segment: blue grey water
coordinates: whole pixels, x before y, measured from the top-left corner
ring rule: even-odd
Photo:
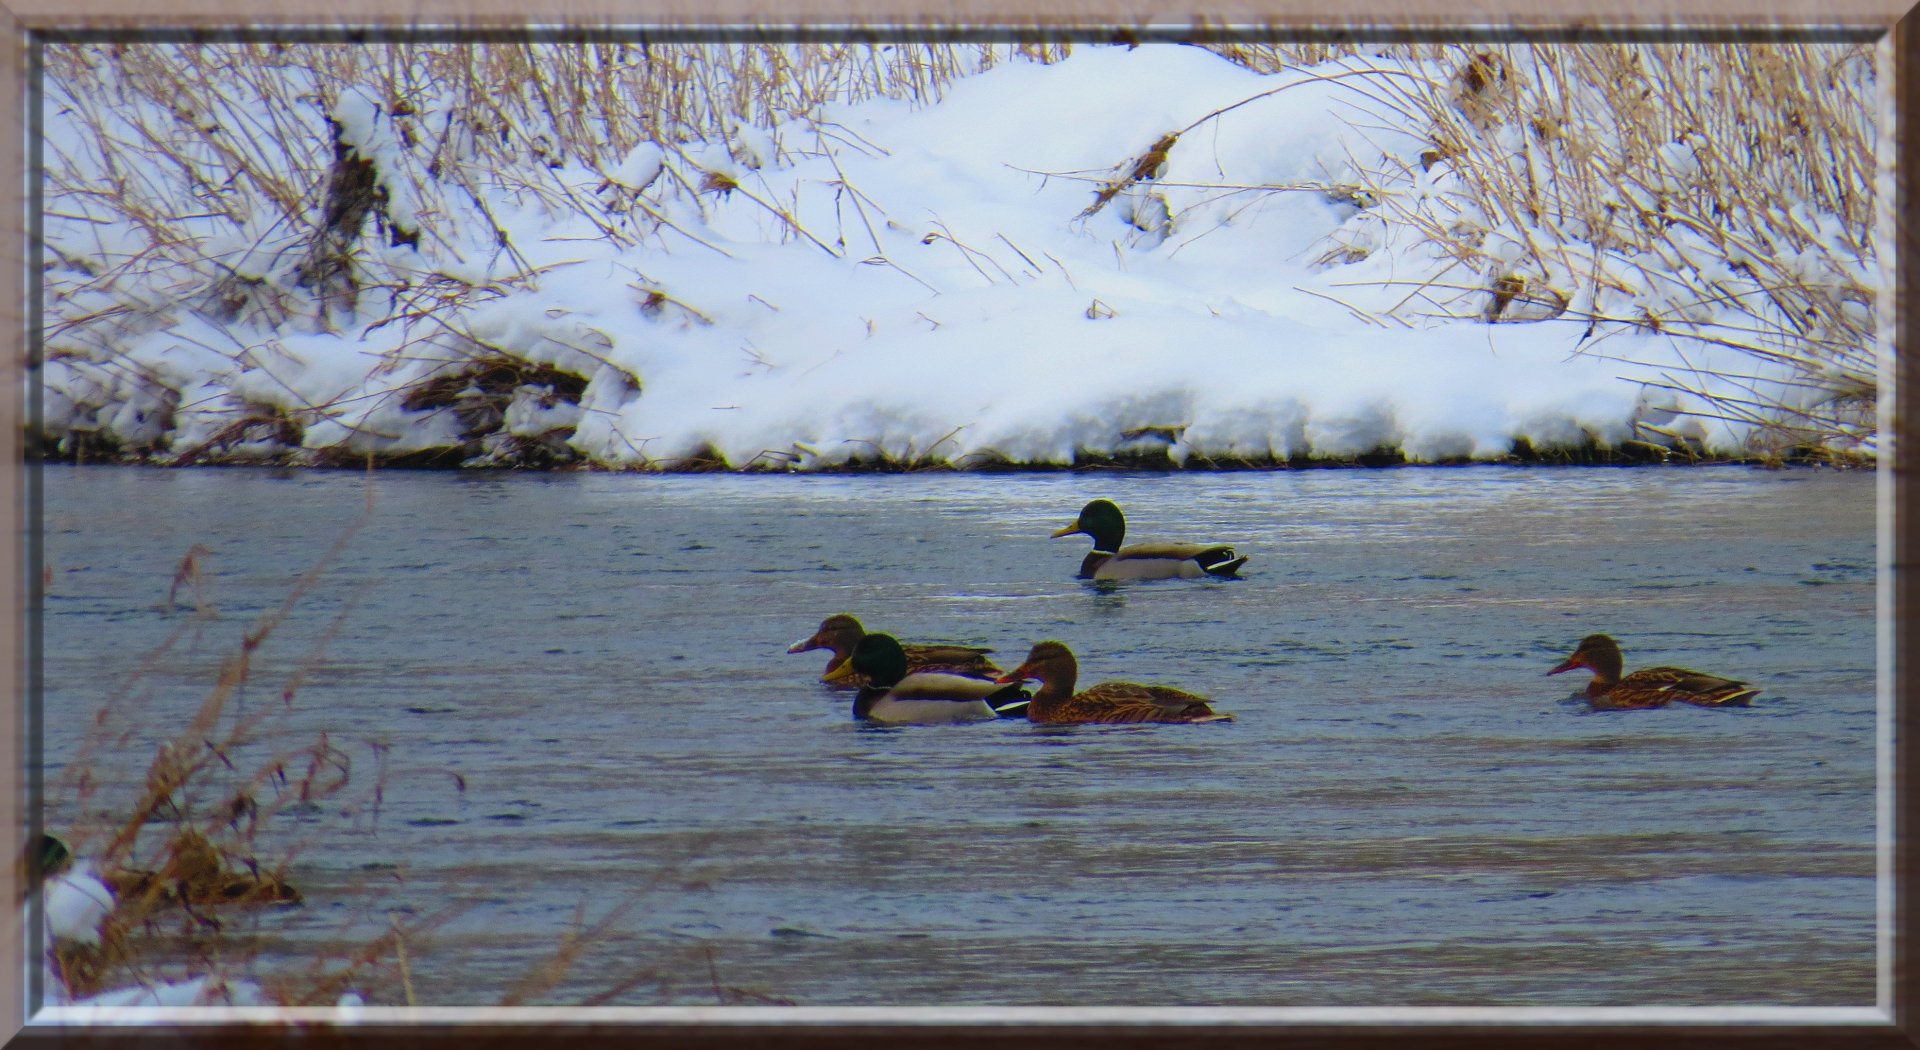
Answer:
[[[267,973],[371,941],[393,920],[426,925],[408,945],[412,993],[424,1004],[493,1003],[555,955],[578,920],[595,929],[563,978],[530,992],[539,1002],[888,1004],[1237,1005],[1871,1005],[1875,970],[1875,488],[1872,474],[1715,467],[744,477],[47,467],[45,703],[49,825],[78,836],[123,817],[160,739],[183,730],[240,640],[343,535],[347,542],[255,655],[250,679],[221,718],[261,718],[263,740],[230,759],[246,774],[277,752],[301,755],[322,731],[351,767],[350,780],[318,804],[282,807],[254,840],[263,860],[287,857],[305,906],[225,918]],[[988,644],[1008,668],[1038,639],[1060,638],[1079,654],[1083,678],[1157,681],[1209,695],[1238,720],[1218,725],[1044,728],[1021,723],[865,728],[816,680],[826,657],[783,651],[834,612],[907,639]],[[1765,690],[1750,709],[1592,713],[1568,699],[1586,675],[1544,676],[1588,632],[1617,636],[1631,667],[1674,663],[1748,679]],[[1130,539],[1216,539],[1252,555],[1243,579],[1095,585],[1073,579],[1088,541],[1047,537],[1097,495],[1126,508]],[[200,583],[167,600],[181,557],[201,544]],[[392,982],[366,990],[375,1003],[402,999]]]

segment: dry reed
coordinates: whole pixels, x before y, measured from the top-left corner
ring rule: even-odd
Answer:
[[[932,105],[952,81],[1017,57],[1052,62],[1068,52],[1066,44],[804,43],[713,44],[612,42],[584,44],[66,44],[47,47],[48,102],[84,133],[46,141],[46,213],[59,232],[49,253],[47,351],[80,418],[138,408],[82,430],[43,435],[48,450],[73,455],[139,455],[188,464],[294,445],[316,425],[333,423],[375,442],[394,436],[356,429],[360,404],[336,400],[284,410],[237,398],[192,400],[183,379],[132,362],[117,348],[188,309],[230,323],[228,333],[275,332],[293,320],[325,330],[354,322],[353,304],[375,296],[403,339],[374,368],[392,379],[375,400],[401,399],[502,354],[588,380],[606,362],[589,332],[566,352],[491,345],[466,319],[479,307],[540,286],[555,269],[532,266],[499,221],[502,207],[582,218],[607,242],[725,250],[697,232],[716,195],[739,195],[828,255],[860,258],[841,235],[808,229],[754,174],[764,165],[875,147],[832,119],[833,106],[884,97]],[[1433,318],[1576,324],[1579,350],[1639,363],[1626,334],[1741,355],[1644,376],[1652,386],[1695,397],[1702,413],[1750,424],[1757,456],[1820,449],[1846,455],[1875,449],[1874,123],[1871,50],[1862,44],[1216,44],[1212,50],[1261,73],[1360,55],[1377,68],[1326,74],[1375,116],[1424,128],[1430,142],[1417,161],[1354,158],[1364,186],[1214,187],[1224,192],[1313,190],[1357,206],[1368,221],[1420,238],[1447,264],[1375,308],[1344,304],[1371,323],[1405,325]],[[1124,144],[1089,213],[1159,171],[1189,132],[1223,109],[1151,143]],[[552,465],[570,454],[471,435],[454,461]],[[840,177],[873,254],[861,260],[934,288],[880,252],[873,205]],[[273,378],[274,341],[229,333],[233,346],[206,348]],[[475,265],[439,269],[366,238],[367,222],[387,245],[448,244]],[[700,324],[708,315],[640,278],[644,307]],[[1138,224],[1154,237],[1176,224],[1161,186]],[[1327,265],[1361,261],[1373,250],[1363,237],[1326,246]],[[580,167],[599,175],[597,190],[560,177]],[[948,235],[940,238],[972,262],[979,253]],[[194,439],[166,443],[192,417]]]

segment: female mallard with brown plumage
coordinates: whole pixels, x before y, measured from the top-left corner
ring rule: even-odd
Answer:
[[[858,688],[869,683],[867,677],[854,670],[850,662],[851,654],[867,634],[859,620],[849,614],[837,614],[824,619],[815,634],[792,644],[787,650],[789,654],[829,648],[832,655],[823,672],[822,681],[840,688]],[[991,679],[1001,672],[986,656],[990,649],[970,646],[909,644],[902,646],[907,662],[906,673],[933,671]]]
[[[1082,533],[1093,539],[1094,549],[1084,558],[1078,576],[1083,579],[1140,579],[1232,577],[1247,560],[1228,545],[1196,543],[1145,543],[1122,547],[1125,530],[1125,518],[1115,503],[1101,498],[1085,505],[1074,523],[1050,534],[1055,538]]]
[[[890,723],[949,723],[1021,716],[1029,696],[1018,684],[1008,685],[989,680],[938,672],[909,673],[906,652],[891,635],[866,635],[855,647],[847,665],[869,682],[856,693],[852,712],[856,719]]]
[[[1746,706],[1759,691],[1743,682],[1678,667],[1652,667],[1622,676],[1623,659],[1616,640],[1598,633],[1584,638],[1573,654],[1546,674],[1552,675],[1583,667],[1593,670],[1594,676],[1584,692],[1594,709],[1646,709],[1662,707],[1674,700],[1706,707]]]
[[[1106,682],[1076,693],[1077,661],[1067,646],[1057,640],[1036,643],[1026,660],[1015,670],[997,679],[1001,684],[1036,679],[1040,684],[1027,706],[1027,718],[1034,723],[1059,724],[1112,723],[1187,723],[1231,720],[1233,715],[1215,712],[1204,697],[1169,687],[1122,682]]]

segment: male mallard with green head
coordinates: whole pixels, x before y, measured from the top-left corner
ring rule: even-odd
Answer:
[[[853,704],[854,718],[887,723],[947,723],[1022,716],[1029,695],[1018,684],[1006,685],[983,679],[938,672],[909,673],[906,652],[890,635],[874,634],[863,637],[839,673],[864,675],[868,683],[859,689]]]
[[[1233,577],[1248,558],[1236,555],[1232,546],[1200,543],[1147,543],[1122,547],[1126,521],[1116,503],[1100,498],[1086,504],[1073,524],[1052,533],[1053,538],[1085,533],[1093,540],[1094,548],[1084,559],[1078,575],[1083,579],[1143,579],[1217,577]]]
[[[1594,710],[1658,708],[1675,701],[1710,707],[1746,706],[1759,691],[1743,682],[1678,667],[1650,667],[1622,676],[1623,659],[1617,642],[1607,635],[1597,634],[1584,638],[1570,657],[1546,673],[1552,675],[1583,667],[1595,671],[1585,693]]]

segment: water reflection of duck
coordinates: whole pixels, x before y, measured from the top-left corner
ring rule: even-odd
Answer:
[[[1117,504],[1101,498],[1085,505],[1074,523],[1051,534],[1055,538],[1082,533],[1093,539],[1094,549],[1084,558],[1078,577],[1085,579],[1129,579],[1196,578],[1204,576],[1232,577],[1248,559],[1237,555],[1230,545],[1194,543],[1150,543],[1121,547],[1126,522]]]
[[[1004,683],[1031,679],[1041,682],[1028,705],[1027,716],[1031,722],[1054,724],[1100,723],[1188,723],[1230,720],[1233,715],[1214,712],[1206,698],[1170,687],[1111,681],[1076,693],[1077,661],[1068,647],[1059,641],[1044,641],[1034,646],[1024,663],[997,681]]]
[[[948,723],[1020,716],[1029,695],[1017,685],[1004,685],[991,680],[934,671],[909,673],[907,656],[901,645],[889,635],[876,634],[863,637],[842,669],[864,676],[867,682],[856,695],[853,705],[854,718],[890,723]]]
[[[1662,707],[1674,700],[1707,707],[1746,706],[1759,691],[1743,682],[1678,667],[1651,667],[1622,676],[1623,659],[1617,642],[1605,634],[1584,637],[1573,654],[1546,674],[1553,675],[1585,666],[1595,674],[1584,693],[1595,709],[1641,709]]]
[[[823,672],[822,680],[842,688],[856,688],[868,684],[867,677],[852,670],[849,661],[851,654],[867,634],[862,624],[853,615],[837,614],[824,619],[815,634],[792,644],[786,651],[791,654],[827,648],[833,653]],[[902,646],[907,663],[906,673],[934,671],[988,678],[998,675],[1001,670],[986,657],[987,648],[953,645],[909,644]]]

